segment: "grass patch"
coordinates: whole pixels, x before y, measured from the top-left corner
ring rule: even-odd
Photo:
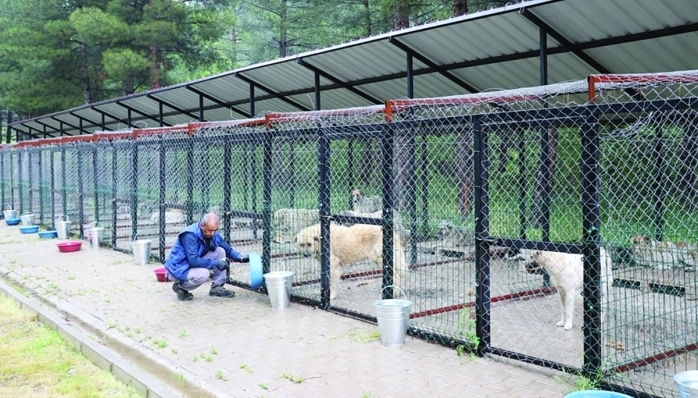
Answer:
[[[54,331],[37,322],[36,316],[21,310],[11,301],[4,296],[0,296],[0,370],[0,396],[7,397],[95,397],[100,396],[119,397],[139,397],[138,393],[132,388],[115,379],[113,375],[97,367],[70,346]]]
[[[380,340],[380,331],[377,329],[367,331],[363,331],[356,329],[352,329],[349,333],[349,337],[351,341],[361,343],[365,343],[372,342]]]

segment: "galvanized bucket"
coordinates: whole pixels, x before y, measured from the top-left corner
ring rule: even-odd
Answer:
[[[679,398],[694,398],[698,397],[698,370],[688,370],[690,371],[685,371],[675,374],[673,378],[677,386],[679,393]]]
[[[135,265],[145,265],[149,264],[150,260],[150,256],[151,248],[152,241],[145,239],[134,239],[138,236],[136,235],[131,243],[131,246],[134,257]]]
[[[271,306],[274,309],[286,308],[290,306],[290,300],[293,277],[294,273],[290,271],[278,271],[272,272],[263,275],[270,300]]]
[[[404,345],[406,335],[409,325],[409,319],[412,302],[407,299],[404,293],[400,288],[394,287],[398,289],[402,292],[404,299],[381,299],[374,302],[374,305],[380,334],[381,344],[385,346],[400,346]],[[390,288],[394,286],[388,286],[385,288]]]
[[[95,249],[99,249],[100,245],[104,238],[104,227],[98,227],[96,222],[95,226],[89,229],[88,230],[88,238],[90,242],[91,248]]]
[[[17,214],[17,211],[12,209],[8,209],[3,211],[3,215],[5,219],[16,218]]]
[[[67,215],[65,221],[59,221],[56,223],[56,227],[57,235],[58,239],[66,240],[70,238],[70,230],[71,222],[69,221]]]
[[[21,222],[23,226],[33,226],[34,224],[34,214],[32,213],[28,213],[20,216]]]

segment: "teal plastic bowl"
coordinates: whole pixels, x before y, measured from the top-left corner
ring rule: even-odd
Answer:
[[[37,233],[39,228],[39,226],[37,225],[35,226],[20,226],[20,230],[22,234],[30,234]]]
[[[42,231],[38,232],[39,238],[44,239],[50,239],[57,238],[57,231],[53,230],[54,231]]]
[[[262,286],[264,282],[262,264],[261,256],[256,253],[249,253],[250,265],[250,274],[251,280],[250,284],[252,289],[257,289]]]
[[[7,225],[11,225],[12,226],[17,225],[20,223],[21,219],[16,217],[17,218],[8,218],[5,220]]]
[[[616,392],[605,391],[599,390],[589,390],[585,391],[578,391],[565,395],[565,398],[632,398],[631,396],[624,394]]]

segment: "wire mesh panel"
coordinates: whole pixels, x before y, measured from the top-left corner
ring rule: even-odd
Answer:
[[[36,200],[38,209],[38,222],[42,225],[46,226],[50,229],[53,229],[53,216],[51,213],[51,148],[49,141],[44,140],[41,146],[37,148],[37,187],[38,191]]]
[[[182,186],[191,185],[192,197],[205,199],[209,202],[206,208],[203,202],[197,206],[199,210],[193,214],[197,220],[208,210],[220,215],[222,221],[219,232],[233,248],[244,254],[251,252],[263,254],[262,238],[264,233],[263,226],[263,190],[264,144],[266,127],[264,118],[232,121],[195,123],[189,125],[193,137],[191,150],[198,148],[201,152],[205,147],[215,148],[214,152],[209,152],[207,156],[215,156],[219,159],[207,164],[217,166],[213,179],[208,178],[208,196],[193,193],[197,189],[203,192],[203,186],[194,182],[194,176],[200,172],[200,163],[192,151],[191,165],[186,168],[192,172],[191,182]],[[250,267],[240,266],[232,266],[230,272],[230,279],[243,286],[250,284]]]
[[[695,177],[698,142],[698,117],[695,100],[698,95],[698,71],[642,75],[603,75],[590,77],[592,101],[600,108],[602,207],[604,242],[614,253],[614,285],[610,299],[610,321],[604,335],[604,366],[611,382],[637,390],[649,391],[658,396],[671,396],[676,393],[672,378],[677,372],[697,369],[698,312],[696,267],[698,263],[698,221],[696,203],[698,188]]]
[[[6,210],[8,206],[12,207],[11,190],[11,185],[10,183],[12,170],[11,155],[11,151],[9,146],[6,146],[0,150],[0,204],[1,210]]]
[[[111,147],[114,158],[112,159],[115,163],[114,168],[114,175],[116,218],[116,235],[115,248],[124,251],[131,251],[131,241],[136,238],[137,228],[137,210],[136,173],[137,165],[134,164],[136,143],[132,136],[132,132],[126,131],[110,139]]]

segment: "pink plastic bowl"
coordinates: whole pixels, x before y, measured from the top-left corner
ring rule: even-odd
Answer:
[[[153,271],[155,274],[158,282],[166,282],[166,276],[167,272],[165,268],[163,267],[159,268],[158,268]]]
[[[72,242],[67,242],[59,243],[57,244],[59,251],[63,253],[80,251],[79,250],[81,249],[82,241],[70,241]]]

